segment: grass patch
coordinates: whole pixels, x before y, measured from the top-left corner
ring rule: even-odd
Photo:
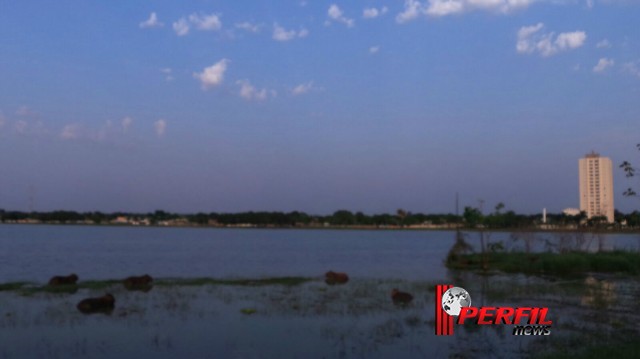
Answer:
[[[8,283],[0,284],[0,291],[13,291],[21,289],[26,286],[31,284],[28,282],[10,282]]]
[[[294,286],[315,280],[313,278],[303,277],[276,277],[272,278],[250,279],[232,279],[198,278],[160,279],[151,283],[152,285],[169,287],[174,286],[192,286],[215,285],[244,286],[260,286],[277,285]],[[79,289],[100,290],[105,290],[114,286],[122,285],[123,281],[110,279],[111,280],[93,280],[80,282],[76,285],[64,285],[54,286],[44,285],[38,286],[28,282],[11,282],[0,284],[0,291],[16,291],[23,295],[31,295],[42,292],[51,293],[76,293]]]
[[[240,310],[242,314],[249,315],[254,314],[258,311],[256,309],[252,308],[244,308]]]
[[[48,285],[37,286],[29,285],[24,285],[18,288],[14,288],[14,290],[19,291],[21,295],[29,296],[38,293],[72,294],[77,292],[79,289],[100,290],[109,288],[115,285],[121,284],[122,280],[92,280],[88,281],[84,281],[77,284],[72,284],[52,286]]]
[[[509,252],[461,254],[449,257],[446,264],[450,269],[471,270],[498,270],[508,273],[518,273],[563,276],[573,276],[585,274],[589,272],[612,273],[619,273],[635,275],[640,274],[640,253],[625,251],[591,253],[587,252],[551,253],[535,253]]]
[[[115,285],[120,285],[124,282],[121,280],[92,280],[90,281],[85,281],[81,282],[78,284],[78,288],[83,289],[92,289],[94,290],[105,289]]]
[[[159,280],[154,282],[154,285],[163,286],[191,286],[214,285],[246,286],[254,286],[277,285],[293,286],[303,284],[313,280],[312,278],[302,277],[276,277],[272,278],[250,279],[227,279],[205,278]]]
[[[593,359],[609,358],[624,359],[634,359],[639,357],[640,353],[640,342],[636,342],[620,343],[590,346],[573,351],[570,349],[564,349],[557,352],[544,354],[540,356],[535,356],[535,358],[544,359],[562,359],[566,358]]]

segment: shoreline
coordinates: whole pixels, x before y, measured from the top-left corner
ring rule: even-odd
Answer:
[[[225,226],[217,225],[140,225],[120,224],[106,223],[108,224],[36,222],[24,223],[0,222],[0,225],[17,226],[71,226],[94,227],[137,228],[181,228],[204,229],[221,229],[266,230],[329,230],[360,231],[423,231],[427,232],[438,231],[454,232],[457,231],[477,233],[502,233],[506,232],[521,233],[531,232],[532,233],[577,233],[600,234],[640,234],[640,228],[619,229],[589,228],[486,228],[470,228],[460,227],[456,228],[451,226],[434,228],[418,227],[382,226],[364,226],[360,225],[352,226],[260,226],[247,224],[245,225],[229,225]]]

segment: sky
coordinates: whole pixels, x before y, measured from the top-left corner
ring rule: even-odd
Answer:
[[[149,211],[160,209],[176,212],[302,211],[324,215],[340,209],[369,213],[394,212],[399,208],[414,212],[436,213],[455,212],[455,195],[459,193],[461,206],[480,206],[489,213],[499,201],[518,213],[559,212],[568,207],[578,207],[578,159],[593,150],[613,160],[616,208],[626,213],[640,208],[640,200],[621,196],[627,187],[640,187],[640,181],[627,179],[618,166],[624,159],[640,166],[640,128],[640,0],[426,0],[332,1],[314,0],[244,1],[148,0],[117,2],[68,0],[48,1],[0,1],[0,208],[16,210]]]

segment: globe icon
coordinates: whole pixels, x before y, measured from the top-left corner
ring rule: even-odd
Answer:
[[[448,314],[452,316],[458,316],[460,313],[462,307],[471,307],[471,298],[468,292],[464,289],[460,287],[452,287],[445,292],[442,296],[442,301],[441,301],[443,310]]]

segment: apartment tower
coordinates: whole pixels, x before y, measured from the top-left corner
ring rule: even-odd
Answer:
[[[579,160],[580,210],[587,213],[588,219],[597,216],[605,216],[610,223],[614,221],[613,181],[612,170],[612,163],[610,159],[606,157],[601,157],[598,153],[592,152]]]

